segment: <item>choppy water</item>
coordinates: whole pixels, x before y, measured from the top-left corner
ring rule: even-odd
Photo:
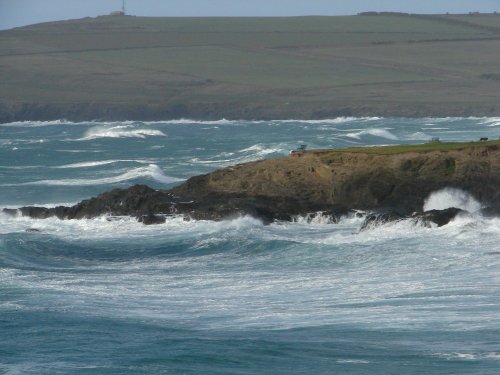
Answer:
[[[358,233],[362,218],[346,217],[337,226],[316,222],[278,223],[268,226],[248,217],[220,223],[171,219],[162,225],[148,227],[127,218],[118,221],[94,220],[68,221],[13,218],[0,214],[0,373],[13,374],[222,374],[300,373],[449,374],[466,373],[497,374],[500,365],[500,219],[477,216],[457,219],[443,228],[428,229],[405,221]],[[397,119],[341,118],[332,120],[253,122],[234,121],[196,122],[191,121],[103,123],[31,122],[0,125],[0,208],[31,204],[48,205],[76,202],[112,188],[141,183],[166,189],[193,175],[209,172],[219,167],[263,158],[278,157],[305,142],[311,148],[424,142],[435,136],[445,140],[472,140],[481,137],[499,138],[500,118]],[[434,204],[458,198],[442,192],[429,200]]]

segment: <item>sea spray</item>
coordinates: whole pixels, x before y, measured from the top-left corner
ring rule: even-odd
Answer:
[[[435,210],[442,210],[453,207],[458,208],[473,213],[479,211],[482,207],[480,203],[469,193],[460,189],[454,188],[446,188],[435,192],[431,193],[429,197],[425,200],[423,208],[424,211]]]

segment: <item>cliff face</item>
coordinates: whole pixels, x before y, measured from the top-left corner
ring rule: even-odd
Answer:
[[[242,194],[249,197],[263,196],[301,202],[316,207],[334,208],[341,210],[352,208],[361,209],[393,208],[403,213],[408,213],[421,210],[425,199],[434,191],[447,187],[459,188],[467,191],[485,205],[497,205],[500,200],[499,192],[500,180],[500,147],[495,144],[443,151],[409,152],[390,154],[371,152],[350,151],[334,152],[307,152],[298,157],[290,157],[256,162],[218,170],[210,174],[193,178],[174,190],[175,194],[192,197],[202,197],[214,192],[221,194]]]
[[[64,219],[74,219],[104,215],[131,215],[146,223],[162,222],[159,214],[185,214],[196,219],[206,219],[219,220],[233,215],[249,214],[270,222],[276,219],[291,220],[294,215],[324,211],[336,216],[350,209],[375,210],[390,210],[398,215],[406,215],[422,211],[425,199],[433,192],[448,187],[463,189],[471,194],[486,207],[495,212],[500,212],[500,142],[406,146],[305,152],[286,157],[238,165],[218,170],[210,174],[193,177],[183,184],[168,191],[157,191],[144,186],[135,186],[128,189],[116,189],[80,203],[72,207],[58,207],[50,209],[37,207],[24,207],[19,210],[3,210],[7,212],[42,218],[54,216]]]

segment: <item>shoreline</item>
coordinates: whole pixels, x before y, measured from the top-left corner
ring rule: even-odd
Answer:
[[[421,16],[383,13],[376,15],[266,19],[262,18],[237,18],[233,19],[118,17],[108,16],[34,25],[1,32],[0,63],[3,79],[0,88],[0,123],[19,121],[49,121],[63,118],[72,121],[115,121],[132,120],[153,121],[186,118],[197,120],[237,119],[256,120],[271,120],[279,118],[316,119],[371,116],[416,118],[441,117],[500,116],[499,75],[500,47],[500,15],[459,15]]]
[[[79,219],[96,217],[104,215],[119,216],[133,216],[145,224],[162,224],[165,220],[165,215],[180,214],[198,220],[212,220],[219,221],[229,217],[249,215],[267,223],[277,221],[292,221],[294,216],[322,212],[337,218],[353,209],[390,214],[379,219],[385,221],[408,217],[422,219],[426,200],[432,193],[450,188],[466,192],[476,199],[489,214],[499,213],[500,198],[497,193],[500,176],[500,170],[497,166],[500,158],[500,139],[486,142],[479,141],[467,143],[460,142],[386,146],[366,149],[355,148],[308,151],[278,158],[261,160],[221,168],[209,173],[193,176],[181,184],[168,190],[157,190],[144,185],[135,185],[124,189],[116,188],[80,202],[72,206],[58,206],[53,208],[27,206],[16,209],[4,209],[3,213],[40,218]],[[450,219],[460,211],[434,212],[432,221]],[[372,219],[378,221],[378,216]]]
[[[385,118],[407,118],[411,119],[424,118],[483,118],[500,117],[500,107],[492,108],[487,105],[483,107],[467,108],[463,107],[448,109],[423,108],[373,109],[353,109],[349,108],[299,111],[295,110],[284,111],[277,109],[249,110],[240,107],[209,111],[199,107],[194,111],[165,108],[151,108],[151,106],[134,106],[124,105],[116,106],[79,104],[81,105],[74,105],[28,104],[9,106],[0,103],[0,124],[19,122],[42,121],[95,122],[106,121],[170,121],[181,120],[204,121],[218,121],[222,120],[235,121],[276,121],[295,120],[299,121],[310,120],[324,120],[342,118],[368,118],[372,117]]]

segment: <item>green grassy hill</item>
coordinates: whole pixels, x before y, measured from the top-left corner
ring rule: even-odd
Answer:
[[[35,25],[0,32],[0,120],[68,118],[73,119],[157,119],[181,117],[212,118],[321,118],[342,115],[423,116],[500,115],[500,15],[462,15],[418,16],[384,14],[372,16],[269,18],[154,18],[109,16]]]

